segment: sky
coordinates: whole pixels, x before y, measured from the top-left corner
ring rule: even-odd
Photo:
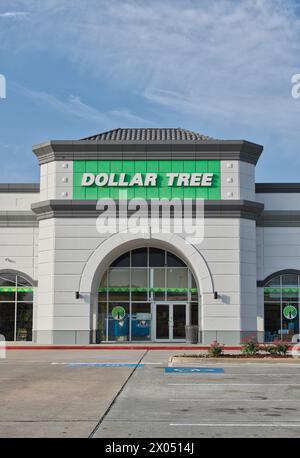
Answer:
[[[52,139],[72,140],[119,127],[181,127],[193,130],[218,139],[244,139],[264,145],[264,151],[256,168],[256,182],[300,182],[300,100],[292,97],[292,75],[300,73],[300,0],[163,0],[48,0],[0,0],[0,74],[5,76],[7,87],[6,99],[0,99],[0,182],[35,182],[39,180],[39,167],[31,148],[36,144]]]

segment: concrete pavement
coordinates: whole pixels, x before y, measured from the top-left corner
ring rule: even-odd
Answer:
[[[91,433],[133,370],[132,367],[105,368],[91,367],[69,367],[68,364],[74,362],[99,362],[99,356],[93,352],[63,352],[40,351],[38,352],[14,351],[8,353],[8,359],[0,361],[0,437],[88,437]],[[101,362],[117,361],[138,362],[144,353],[143,351],[132,351],[128,355],[112,355],[107,352],[101,354]]]
[[[209,367],[224,367],[224,373],[178,374],[165,374],[164,369],[168,364],[168,358],[177,351],[147,351],[138,349],[126,351],[104,350],[100,352],[86,350],[50,351],[9,351],[7,360],[0,360],[0,437],[87,437],[124,438],[229,437],[300,437],[300,365],[251,363],[204,363]],[[142,362],[142,367],[114,367],[74,366],[70,363],[135,363]]]
[[[163,368],[156,366],[148,366],[136,370],[132,377],[99,427],[94,437],[122,437],[171,438],[182,437],[186,438],[219,437],[300,437],[300,365],[272,364],[233,364],[225,364],[219,363],[213,367],[224,367],[224,374],[165,374]],[[152,357],[148,354],[145,360]]]

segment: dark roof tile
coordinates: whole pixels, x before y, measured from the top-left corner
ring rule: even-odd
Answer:
[[[119,128],[81,139],[83,141],[118,141],[122,142],[127,141],[140,141],[144,142],[169,141],[203,141],[214,140],[213,138],[199,133],[181,128],[124,128],[126,129]]]

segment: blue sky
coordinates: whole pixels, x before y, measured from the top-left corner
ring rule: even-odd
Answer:
[[[5,75],[7,82],[7,98],[0,101],[0,182],[25,182],[38,181],[39,169],[30,146],[51,139],[76,139],[116,127],[184,127],[220,139],[247,139],[264,145],[264,152],[257,167],[256,181],[300,181],[300,100],[291,97],[291,76],[300,72],[300,2],[295,0],[179,0],[126,0],[0,0],[0,74]]]

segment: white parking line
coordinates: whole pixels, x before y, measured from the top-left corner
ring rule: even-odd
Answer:
[[[263,377],[270,376],[279,377],[292,376],[299,379],[300,373],[299,374],[291,373],[269,373],[271,372],[265,373],[257,373],[247,372],[243,373],[233,372],[227,372],[225,371],[222,375],[222,377],[230,376],[231,377],[238,377],[242,376],[249,377],[253,376],[254,377]],[[209,375],[217,375],[217,376],[221,375],[219,373],[215,373],[215,374],[213,372]],[[178,366],[179,369],[183,368],[180,366]],[[195,368],[197,367],[196,365]]]
[[[195,426],[204,427],[293,427],[300,428],[300,424],[284,423],[249,423],[245,424],[239,423],[185,423],[172,423],[168,425],[170,426],[179,427],[191,427]]]
[[[176,398],[178,399],[169,399],[169,402],[204,402],[219,402],[217,403],[224,402],[231,402],[229,403],[236,402],[273,402],[271,403],[278,402],[300,402],[300,399],[240,399],[234,398],[222,399],[218,398],[216,401],[216,398],[212,399],[203,398],[201,399],[197,399],[193,398],[189,399],[188,398],[184,399],[184,398],[180,399]]]
[[[195,366],[199,365],[204,366],[210,366],[214,367],[218,366],[227,367],[237,367],[242,368],[246,366],[248,367],[251,366],[255,366],[265,368],[283,367],[291,369],[295,369],[300,370],[300,361],[296,363],[281,363],[277,362],[272,364],[273,363],[261,363],[249,362],[245,362],[241,364],[231,364],[219,362],[209,363],[210,362],[201,361],[201,363],[197,362],[190,362],[178,363],[176,362],[176,366],[181,366],[179,365],[186,366],[191,365]],[[175,364],[175,362],[173,362],[168,364],[171,365]]]
[[[137,364],[139,363],[133,362],[115,362],[97,361],[89,361],[90,364],[124,364],[122,365],[129,364]],[[79,362],[52,362],[51,365],[67,365],[74,364],[72,365],[81,364],[85,364],[87,363],[86,359],[85,361]],[[164,363],[159,362],[155,363],[149,362],[143,362],[143,365],[160,365]]]
[[[220,383],[174,383],[168,383],[169,386],[300,386],[300,384],[298,383],[224,383],[220,382]]]

